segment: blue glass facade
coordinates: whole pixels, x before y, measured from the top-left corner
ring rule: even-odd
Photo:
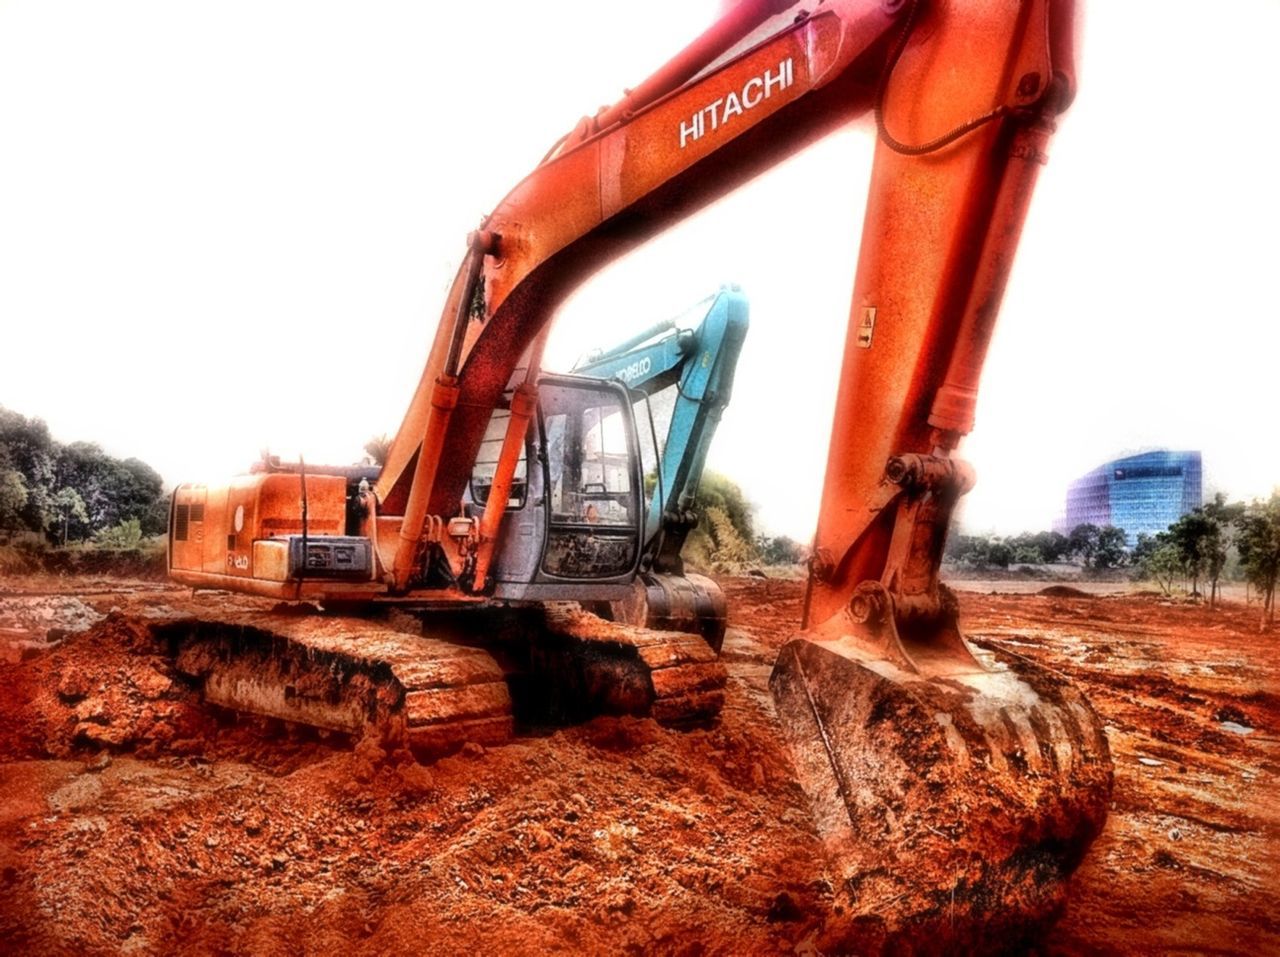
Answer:
[[[1130,547],[1134,545],[1140,533],[1153,535],[1164,530],[1181,516],[1202,504],[1202,474],[1201,453],[1193,451],[1152,451],[1108,462],[1071,483],[1068,490],[1064,516],[1055,525],[1055,529],[1065,534],[1078,525],[1087,523],[1099,526],[1114,525],[1124,530]]]

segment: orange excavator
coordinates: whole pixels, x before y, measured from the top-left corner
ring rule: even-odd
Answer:
[[[1073,0],[824,0],[805,10],[779,0],[745,0],[616,104],[580,121],[472,232],[410,408],[376,477],[305,468],[268,469],[221,486],[183,485],[175,494],[169,567],[179,582],[317,604],[341,612],[398,604],[422,616],[424,636],[410,635],[365,616],[236,615],[184,624],[173,638],[180,665],[215,701],[322,726],[403,734],[421,752],[510,735],[514,688],[535,686],[584,711],[624,710],[674,722],[713,719],[724,697],[725,671],[692,624],[684,633],[593,616],[630,587],[642,521],[632,396],[622,383],[589,388],[542,374],[541,358],[554,309],[579,282],[615,257],[856,116],[872,114],[878,136],[803,617],[797,637],[781,650],[771,682],[779,723],[828,851],[833,889],[855,950],[1009,948],[1060,904],[1066,879],[1103,823],[1111,786],[1111,760],[1098,716],[1065,679],[1008,654],[975,650],[960,634],[956,601],[937,576],[952,508],[974,479],[953,451],[972,428],[979,376],[1026,211],[1058,117],[1074,94]],[[493,449],[482,506],[467,492],[484,445]],[[503,573],[502,556],[523,535],[536,562]]]

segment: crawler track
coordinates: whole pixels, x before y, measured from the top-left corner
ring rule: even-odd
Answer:
[[[727,673],[716,653],[699,635],[672,631],[660,631],[605,620],[586,612],[573,602],[548,606],[545,612],[547,639],[533,649],[531,669],[559,686],[559,693],[580,711],[651,716],[662,723],[676,725],[713,719],[723,707]]]
[[[181,620],[158,626],[170,644],[178,670],[201,683],[205,699],[220,706],[361,736],[372,732],[391,741],[403,741],[419,755],[437,756],[472,742],[488,745],[504,743],[513,733],[512,703],[503,671],[484,650],[392,630],[384,625],[355,618],[245,614],[225,617]]]
[[[459,628],[459,620],[423,618],[424,635],[397,629],[381,621],[314,615],[236,613],[166,621],[152,625],[170,649],[177,670],[200,685],[205,700],[222,707],[362,737],[369,735],[405,745],[424,759],[444,755],[472,742],[492,747],[511,739],[518,714],[539,723],[549,717],[574,720],[601,713],[649,716],[665,724],[685,724],[714,719],[723,705],[726,673],[712,650],[699,636],[610,623],[569,604],[541,611],[471,616],[470,627]]]

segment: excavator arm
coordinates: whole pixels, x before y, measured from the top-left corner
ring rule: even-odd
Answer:
[[[752,1],[693,45],[707,59],[676,72],[705,71],[671,90],[669,82],[643,85],[623,109],[604,111],[597,132],[582,139],[583,124],[499,204],[476,233],[449,297],[426,368],[375,489],[382,515],[404,515],[394,577],[405,583],[428,516],[453,516],[491,410],[523,356],[567,292],[599,266],[842,123],[874,109],[884,132],[877,150],[858,274],[816,547],[831,570],[810,595],[810,617],[829,615],[866,576],[880,576],[888,540],[860,506],[875,499],[886,460],[901,451],[933,451],[931,412],[939,393],[967,402],[990,328],[966,312],[993,314],[1051,119],[1069,97],[1071,68],[1061,52],[1069,49],[1070,4],[985,0],[949,5],[847,0],[824,4],[753,48],[704,69],[779,5]],[[991,118],[963,136],[920,155],[894,147],[933,141],[976,117]],[[943,426],[956,436],[966,427],[962,407]],[[642,103],[639,92],[651,86],[662,95]]]
[[[979,375],[1021,228],[1057,116],[1073,98],[1072,0],[828,0],[740,53],[735,46],[784,6],[755,0],[743,3],[618,105],[580,123],[481,223],[451,290],[426,369],[375,490],[383,515],[403,515],[393,569],[396,588],[409,582],[426,527],[441,528],[453,513],[491,411],[527,349],[534,368],[552,312],[574,285],[621,253],[854,117],[873,113],[878,134],[801,633],[782,650],[770,682],[781,724],[829,853],[838,901],[852,915],[846,948],[858,952],[893,947],[934,951],[1010,945],[1060,906],[1067,876],[1103,822],[1112,778],[1106,740],[1096,715],[1066,681],[1018,661],[975,652],[960,634],[956,601],[937,579],[951,508],[973,479],[952,452],[972,426]],[[781,235],[761,224],[761,241],[805,243],[805,234]]]
[[[608,350],[593,353],[573,368],[575,374],[622,379],[632,391],[648,398],[673,386],[675,390],[669,424],[655,468],[654,486],[646,516],[642,550],[642,570],[683,575],[682,548],[697,519],[693,508],[706,457],[721,416],[731,397],[734,373],[748,327],[748,301],[739,293],[726,289],[717,294],[697,328],[680,330],[672,320],[658,324]]]

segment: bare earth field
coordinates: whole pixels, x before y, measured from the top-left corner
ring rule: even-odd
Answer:
[[[585,952],[711,954],[830,952],[839,925],[805,805],[778,739],[766,685],[773,656],[800,620],[801,582],[747,578],[725,580],[733,624],[724,651],[731,678],[725,711],[713,727],[674,732],[643,720],[599,718],[578,726],[524,728],[514,744],[488,751],[476,745],[427,767],[370,745],[235,716],[206,707],[173,675],[161,650],[134,621],[149,614],[255,603],[118,579],[0,579],[0,951],[29,953],[315,953]],[[983,594],[1004,584],[965,583],[961,604],[969,637],[1054,667],[1078,681],[1105,719],[1116,766],[1114,805],[1106,827],[1074,880],[1067,912],[1040,945],[1048,953],[1280,953],[1280,791],[1280,693],[1279,634],[1258,634],[1255,612],[1233,604],[1216,611],[1148,596]]]

